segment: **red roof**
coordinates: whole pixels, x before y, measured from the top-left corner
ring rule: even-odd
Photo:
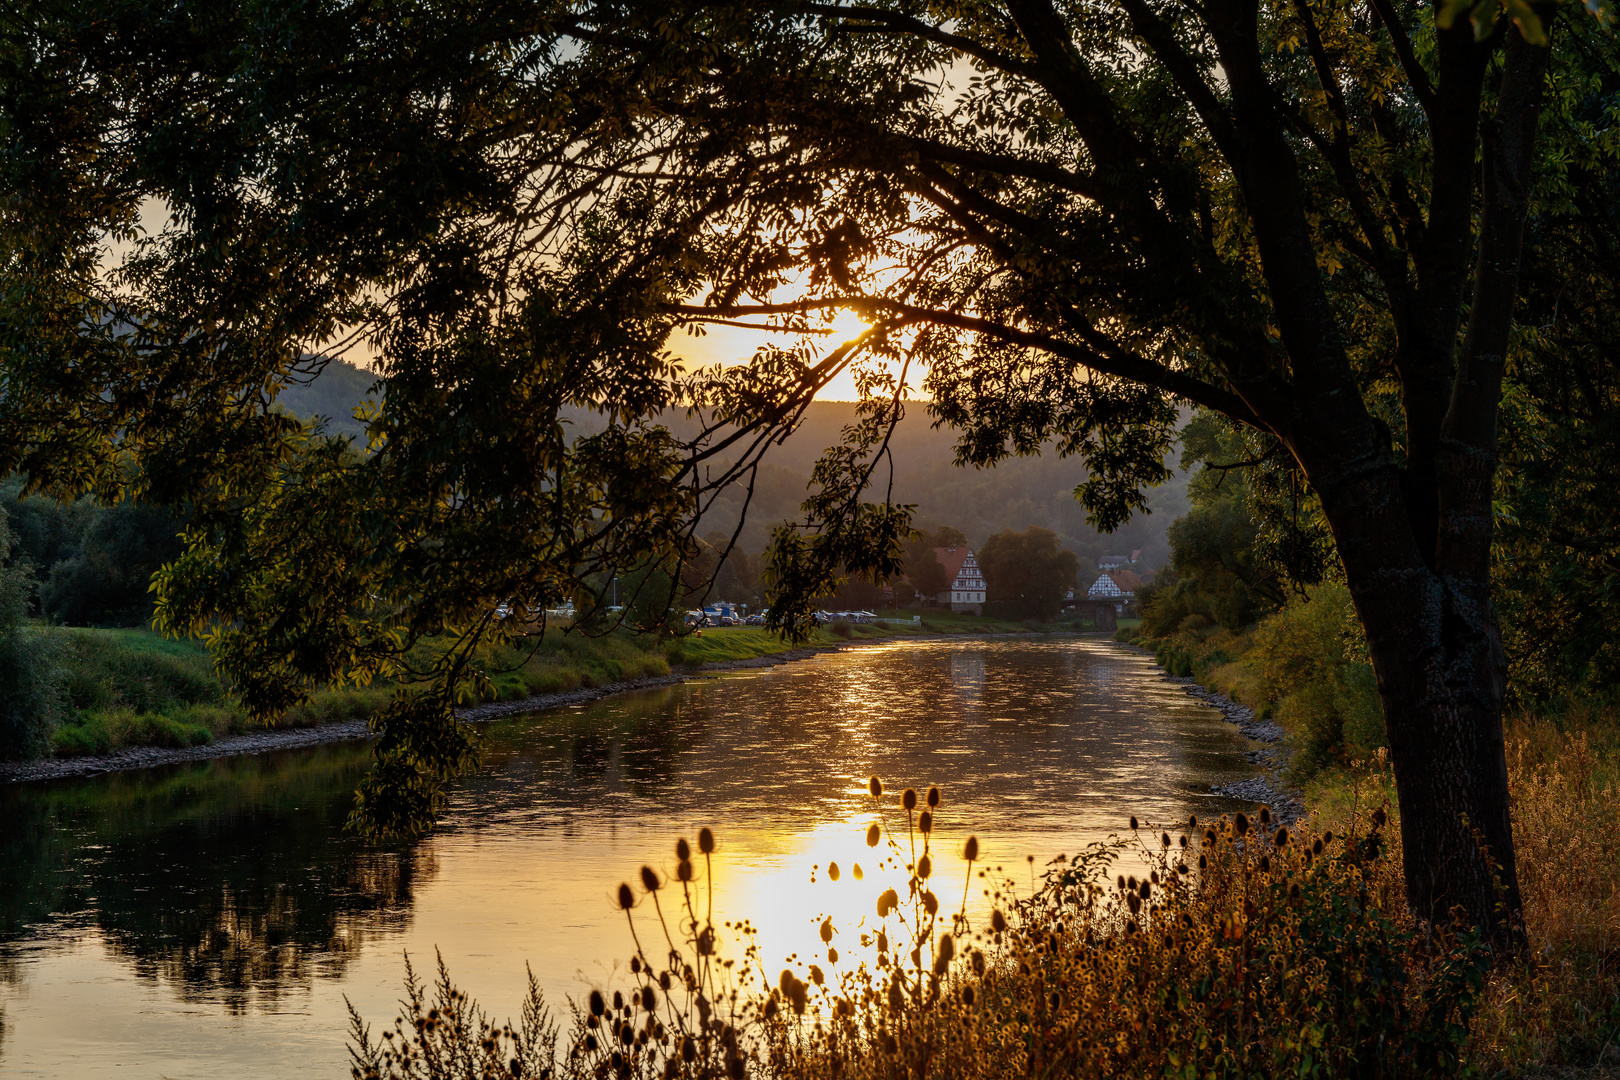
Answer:
[[[1134,592],[1142,587],[1144,583],[1142,579],[1132,571],[1121,569],[1116,569],[1108,572],[1107,576],[1111,577],[1121,590],[1125,592]]]
[[[947,580],[953,584],[959,575],[964,562],[972,553],[971,549],[965,546],[954,548],[937,547],[934,549],[936,556],[946,571]]]

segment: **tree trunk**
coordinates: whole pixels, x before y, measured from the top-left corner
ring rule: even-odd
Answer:
[[[1514,861],[1502,718],[1507,663],[1487,583],[1443,575],[1426,564],[1407,516],[1397,471],[1392,462],[1346,483],[1319,486],[1368,643],[1384,710],[1399,800],[1407,898],[1416,915],[1435,923],[1460,921],[1485,928],[1499,955],[1507,955],[1522,937],[1519,895]]]

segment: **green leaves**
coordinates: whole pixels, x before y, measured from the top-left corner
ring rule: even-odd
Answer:
[[[1483,41],[1493,32],[1500,17],[1506,13],[1530,44],[1545,47],[1549,42],[1541,16],[1527,0],[1443,0],[1435,17],[1436,25],[1443,29],[1451,29],[1459,16],[1466,15],[1473,28],[1475,41]],[[1593,11],[1598,12],[1594,0]]]

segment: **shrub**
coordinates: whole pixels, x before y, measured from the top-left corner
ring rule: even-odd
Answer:
[[[1054,861],[1029,896],[1001,880],[989,926],[974,926],[963,908],[952,914],[940,899],[976,881],[977,840],[968,840],[966,881],[937,879],[916,793],[907,791],[906,815],[879,853],[911,873],[906,890],[885,890],[861,927],[820,925],[825,956],[799,958],[773,979],[752,945],[742,965],[720,958],[719,929],[712,921],[712,833],[678,843],[672,879],[644,867],[641,889],[622,884],[617,897],[635,943],[627,986],[590,992],[564,1039],[554,1032],[533,982],[520,1027],[492,1025],[452,984],[441,963],[437,1000],[430,1008],[408,968],[406,1004],[388,1039],[373,1041],[363,1019],[351,1013],[353,1076],[394,1080],[468,1076],[861,1078],[1055,1076],[1231,1078],[1282,1075],[1424,1077],[1453,1075],[1486,972],[1487,949],[1475,939],[1419,929],[1405,908],[1399,870],[1385,854],[1381,815],[1348,836],[1279,833],[1265,816],[1188,825],[1178,841],[1153,829]],[[1110,876],[1110,863],[1128,850],[1145,865],[1146,880]],[[857,937],[875,950],[870,960],[839,956]],[[635,910],[649,894],[654,902],[638,930]],[[882,843],[885,830],[874,824],[867,843]]]
[[[1254,628],[1252,644],[1243,657],[1236,679],[1241,696],[1277,718],[1291,733],[1297,750],[1292,767],[1297,777],[1305,777],[1338,760],[1367,760],[1386,743],[1382,710],[1362,631],[1346,586],[1329,583],[1312,589],[1306,600],[1296,600]]]
[[[27,759],[43,755],[49,748],[51,734],[60,718],[59,673],[52,640],[27,622],[27,614],[32,602],[34,583],[27,567],[10,562],[12,541],[4,513],[0,513],[0,760]]]
[[[853,627],[848,621],[840,619],[834,622],[830,628],[831,632],[841,638],[846,639],[850,639],[853,633]]]

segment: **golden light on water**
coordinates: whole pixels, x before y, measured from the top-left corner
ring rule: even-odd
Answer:
[[[16,981],[0,983],[6,1074],[85,1077],[212,1075],[268,1080],[299,1070],[326,1076],[342,1061],[346,1001],[374,1023],[394,1015],[407,951],[419,975],[431,976],[439,955],[457,984],[502,1020],[519,1004],[531,970],[554,1006],[626,985],[635,947],[613,896],[621,881],[633,886],[635,928],[650,959],[662,957],[655,907],[641,886],[640,867],[674,875],[677,839],[711,826],[719,844],[710,864],[695,859],[706,916],[710,884],[721,958],[747,964],[745,945],[757,947],[756,973],[774,984],[785,966],[805,978],[814,963],[831,979],[873,962],[878,897],[888,888],[906,898],[912,854],[899,792],[938,783],[944,793],[931,848],[936,941],[962,906],[977,931],[989,925],[988,889],[1010,880],[1024,896],[1054,856],[1127,831],[1127,812],[1164,824],[1219,811],[1206,786],[1248,775],[1241,737],[1216,714],[1159,677],[1150,660],[1095,641],[879,645],[504,722],[493,729],[483,771],[460,784],[441,829],[404,852],[362,850],[340,831],[358,773],[335,767],[339,759],[364,767],[364,748],[319,748],[275,764],[210,766],[189,796],[155,773],[80,784],[85,805],[57,825],[50,873],[84,881],[84,915],[41,923],[3,899],[33,895],[23,886],[0,892],[0,909],[26,927],[24,943],[0,946],[0,964],[15,956]],[[233,1008],[231,972],[191,961],[209,954],[250,959],[257,984],[246,1008]],[[190,924],[221,895],[233,930]],[[961,849],[971,833],[982,852],[970,881]],[[659,892],[664,914],[678,918],[678,885]],[[887,824],[881,847],[867,847],[865,833],[875,820]],[[198,847],[197,817],[206,814],[213,846]],[[277,925],[292,937],[268,941],[252,928]],[[880,802],[866,790],[872,772],[887,785]],[[911,942],[889,915],[891,944]],[[836,965],[819,933],[827,919]],[[127,810],[151,786],[142,814]],[[58,805],[40,791],[40,814]],[[743,942],[725,924],[752,928]],[[200,1016],[214,1036],[195,1038]]]

